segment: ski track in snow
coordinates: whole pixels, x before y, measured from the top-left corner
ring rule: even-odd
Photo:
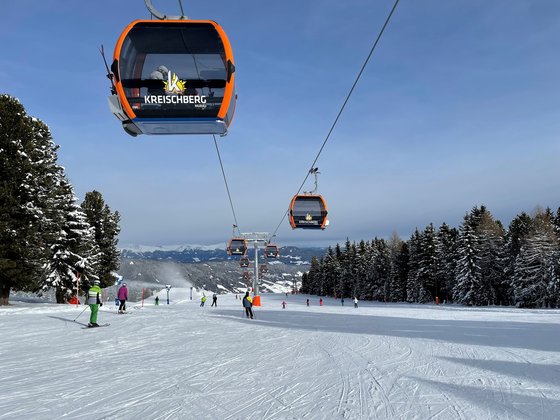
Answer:
[[[84,307],[16,302],[11,307],[0,308],[0,419],[398,419],[558,419],[560,414],[560,310],[523,311],[512,308],[467,308],[451,306],[363,303],[356,309],[326,297],[321,308],[316,297],[310,297],[313,305],[305,307],[306,296],[263,295],[264,307],[255,308],[256,320],[244,319],[240,301],[232,295],[219,295],[218,308],[200,307],[197,299],[189,301],[188,290],[172,289],[172,305],[129,304],[129,314],[117,315],[114,308],[101,307],[100,322],[111,322],[108,328],[83,330],[81,325],[87,322],[89,310],[72,322]],[[287,300],[288,308],[282,311],[280,301]]]

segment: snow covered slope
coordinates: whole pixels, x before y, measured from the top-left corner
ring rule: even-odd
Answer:
[[[338,300],[325,299],[324,307],[318,306],[318,297],[311,297],[311,307],[305,305],[306,296],[263,295],[264,306],[256,309],[256,320],[243,319],[240,301],[233,295],[219,295],[217,308],[199,307],[198,295],[191,302],[188,289],[172,289],[170,306],[165,304],[165,293],[160,293],[161,306],[131,304],[130,314],[119,316],[109,304],[101,308],[100,322],[111,322],[109,328],[85,329],[73,321],[83,307],[16,302],[10,307],[0,307],[0,419],[304,419],[519,419],[523,418],[556,419],[560,410],[560,310],[522,310],[510,308],[473,308],[369,303],[353,309],[348,300],[343,308]],[[89,309],[77,321],[87,323]],[[282,311],[281,300],[287,300],[287,308]]]

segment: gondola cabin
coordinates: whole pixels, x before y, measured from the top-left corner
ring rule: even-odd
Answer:
[[[233,118],[236,102],[233,52],[226,34],[216,22],[205,20],[136,20],[126,27],[117,42],[111,66],[115,93],[109,97],[109,105],[112,112],[122,123],[124,130],[132,136],[143,134],[154,135],[177,134],[214,134],[225,135]]]
[[[268,273],[269,269],[268,270],[268,265],[266,264],[262,264],[259,269],[261,274],[265,274]]]
[[[321,195],[306,194],[294,195],[289,210],[289,218],[292,229],[324,229],[328,224],[327,215],[328,213],[326,203]]]
[[[242,274],[242,278],[245,280],[250,280],[251,278],[251,273],[248,271],[244,271]]]
[[[232,238],[229,243],[227,248],[229,255],[239,255],[244,256],[247,252],[248,248],[246,240],[243,238]]]
[[[265,249],[265,256],[268,258],[277,258],[279,254],[278,247],[277,245],[269,244],[268,244]]]
[[[241,257],[240,260],[240,267],[245,268],[249,267],[250,263],[249,258],[247,257]]]

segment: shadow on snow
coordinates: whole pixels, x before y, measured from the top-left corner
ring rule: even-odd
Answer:
[[[507,321],[501,322],[492,321],[432,320],[398,317],[386,317],[375,315],[365,315],[355,314],[349,315],[341,314],[280,310],[259,311],[257,307],[255,313],[256,319],[251,321],[263,326],[304,330],[319,332],[329,332],[378,335],[417,339],[427,339],[471,345],[479,345],[495,347],[506,347],[558,352],[558,342],[555,338],[560,336],[560,324],[543,324]],[[246,322],[241,309],[237,310],[216,309],[213,316],[225,317],[238,322]]]

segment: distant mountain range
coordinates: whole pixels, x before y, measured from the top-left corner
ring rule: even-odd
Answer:
[[[144,289],[151,293],[161,290],[167,284],[177,287],[186,287],[190,286],[219,293],[241,293],[247,289],[248,284],[242,277],[242,270],[239,264],[239,257],[228,256],[224,244],[216,245],[188,245],[154,246],[132,245],[121,247],[121,266],[118,272],[127,281],[132,294],[139,300]],[[261,292],[289,292],[295,283],[300,288],[302,273],[308,271],[313,256],[322,256],[326,253],[326,248],[303,248],[287,246],[279,249],[279,258],[268,260],[269,271],[260,282]],[[248,254],[250,261],[249,271],[254,272],[254,250],[250,250]],[[259,255],[259,264],[264,263],[263,250]]]
[[[239,260],[239,257],[228,255],[225,244],[217,244],[215,245],[179,245],[157,246],[133,245],[126,245],[121,247],[121,257],[125,259],[144,260],[171,261],[183,263],[195,263],[213,261],[230,261],[235,262]],[[275,264],[282,263],[290,265],[309,265],[313,256],[321,256],[325,254],[327,248],[309,247],[311,248],[288,246],[279,248],[279,258],[269,261],[270,264]],[[254,260],[254,250],[250,249],[248,253],[250,260]],[[259,256],[259,260],[264,257],[261,249]]]

